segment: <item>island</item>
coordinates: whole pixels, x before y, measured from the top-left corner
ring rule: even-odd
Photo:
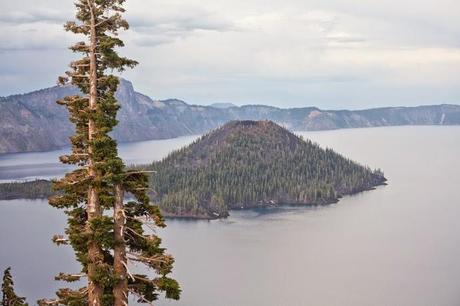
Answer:
[[[232,121],[206,134],[189,145],[170,154],[162,160],[146,165],[136,167],[151,172],[150,187],[150,195],[152,202],[159,206],[163,214],[167,217],[209,219],[224,218],[228,216],[230,210],[287,205],[324,205],[338,202],[341,197],[373,189],[377,186],[387,184],[382,170],[373,170],[357,163],[327,148],[322,148],[317,144],[296,135],[272,121],[247,121]],[[52,194],[50,181],[37,180],[32,182],[0,184],[0,200],[24,198],[29,199],[45,198]]]
[[[52,186],[51,182],[47,180],[38,179],[33,181],[18,182],[0,183],[0,200],[31,199],[29,200],[40,199],[46,199],[54,194],[52,190]]]
[[[151,177],[151,184],[154,189],[151,194],[152,200],[159,205],[166,216],[194,218],[220,218],[228,216],[229,210],[284,205],[323,205],[337,202],[340,197],[372,189],[377,186],[385,184],[386,180],[381,170],[374,170],[356,163],[329,149],[324,149],[309,140],[305,140],[271,121],[248,121],[232,121],[200,138],[190,145],[172,153],[162,160],[151,164],[148,168],[154,172]]]

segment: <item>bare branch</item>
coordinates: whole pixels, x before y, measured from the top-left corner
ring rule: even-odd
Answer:
[[[49,300],[43,299],[45,300],[40,300],[38,301],[38,305],[42,306],[47,305],[58,305],[60,304],[60,300]]]
[[[54,235],[52,239],[52,241],[58,245],[67,245],[69,244],[69,240],[62,235]]]
[[[144,239],[148,240],[148,236],[145,236],[138,233],[134,230],[131,228],[127,226],[125,228],[137,236],[143,239]]]
[[[130,292],[139,298],[139,300],[140,300],[144,303],[148,304],[152,306],[155,306],[152,302],[148,301],[144,296],[132,289],[129,289]]]
[[[141,255],[131,252],[127,252],[129,255],[136,256],[128,258],[133,261],[146,263],[145,262],[152,264],[157,263],[168,263],[168,261],[163,259],[159,258],[161,256],[155,257],[145,257]]]
[[[122,262],[122,263],[126,270],[129,277],[134,281],[135,281],[135,279],[131,272],[130,271],[126,263],[124,262]]]

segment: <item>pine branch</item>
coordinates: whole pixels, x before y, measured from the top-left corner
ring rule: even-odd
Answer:
[[[81,280],[81,278],[86,277],[87,277],[87,275],[86,273],[76,274],[70,274],[60,273],[59,275],[55,276],[55,280],[60,281],[73,282]]]
[[[54,305],[60,305],[61,301],[59,300],[53,300],[44,299],[37,301],[37,302],[39,306]]]
[[[135,257],[129,257],[130,260],[138,262],[153,264],[162,263],[169,263],[169,261],[160,258],[164,256],[161,256],[161,255],[153,257],[147,257],[137,254],[133,252],[128,252],[126,253]]]
[[[155,281],[141,276],[139,275],[134,275],[134,278],[142,281],[146,283],[150,283],[154,285],[156,285]]]

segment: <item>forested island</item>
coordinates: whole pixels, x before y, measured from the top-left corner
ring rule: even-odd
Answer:
[[[209,219],[227,217],[230,209],[239,209],[272,206],[287,204],[296,205],[321,205],[337,202],[340,197],[372,189],[376,186],[384,184],[386,180],[382,172],[358,164],[338,154],[330,149],[324,149],[309,140],[305,140],[270,121],[233,121],[200,138],[190,145],[172,153],[162,160],[140,168],[152,171],[150,186],[151,199],[159,205],[165,216]],[[35,198],[46,198],[52,194],[50,181],[38,180],[33,182],[0,184],[0,199]]]
[[[45,199],[54,194],[52,193],[51,182],[46,180],[35,180],[33,181],[4,183],[0,184],[0,200],[28,199]]]
[[[164,159],[149,166],[150,170],[156,171],[150,179],[155,191],[151,195],[166,215],[173,216],[211,218],[226,217],[230,209],[240,209],[288,204],[307,205],[320,205],[336,202],[342,196],[372,189],[376,186],[384,184],[386,180],[382,172],[362,166],[336,153],[330,149],[323,149],[308,140],[304,140],[271,121],[233,121],[202,137],[190,145],[171,154]]]

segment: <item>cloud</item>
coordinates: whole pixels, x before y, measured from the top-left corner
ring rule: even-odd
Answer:
[[[159,98],[178,97],[197,103],[228,101],[239,103],[261,102],[276,105],[302,106],[308,101],[319,106],[332,108],[360,105],[372,100],[373,105],[450,102],[460,101],[458,85],[460,81],[460,20],[458,14],[460,3],[449,0],[371,0],[367,1],[357,0],[286,0],[282,1],[268,0],[131,0],[126,2],[126,18],[131,25],[131,30],[121,33],[127,47],[120,52],[142,63],[134,70],[123,75],[132,80],[138,90]],[[40,0],[40,10],[30,8],[36,6],[36,0],[0,1],[0,67],[8,67],[8,76],[0,88],[0,95],[4,95],[19,87],[16,83],[23,79],[24,91],[42,86],[46,79],[53,85],[56,73],[66,68],[69,51],[64,49],[78,38],[63,31],[61,24],[74,16],[73,1],[51,0]],[[62,59],[52,63],[54,71],[47,76],[47,67],[42,61],[24,60],[28,57],[34,59],[49,53]],[[40,67],[40,82],[31,77],[28,72],[31,67]]]
[[[67,48],[75,38],[69,33],[64,32],[62,25],[43,23],[24,23],[22,24],[12,24],[2,25],[0,33],[0,41],[2,42],[0,46],[0,51],[5,52],[11,52],[23,50],[31,50],[62,49]]]
[[[48,23],[63,24],[66,20],[63,14],[57,10],[47,9],[29,9],[22,11],[16,11],[4,12],[0,13],[0,23],[5,23],[10,24],[21,25],[27,23],[33,23],[42,22]]]
[[[197,35],[201,32],[222,32],[231,31],[235,29],[234,23],[226,18],[225,15],[210,11],[200,6],[183,4],[179,5],[172,3],[158,5],[158,2],[151,2],[151,6],[149,10],[141,10],[137,7],[128,11],[126,18],[129,22],[131,30],[130,34],[132,42],[139,46],[148,47],[153,47],[164,44],[172,43],[181,39],[185,39],[190,36]]]
[[[142,47],[154,47],[165,44],[173,43],[176,39],[178,37],[176,37],[169,35],[160,35],[162,34],[154,35],[150,34],[146,35],[136,33],[133,35],[135,36],[130,39],[135,45]]]
[[[429,0],[425,1],[408,0],[403,2],[395,0],[377,1],[364,1],[351,0],[346,4],[338,2],[333,2],[335,11],[341,16],[341,26],[348,31],[360,33],[361,37],[366,37],[373,41],[374,46],[406,48],[410,47],[447,48],[456,48],[460,47],[458,38],[460,34],[460,21],[454,13],[460,9],[460,3],[447,0],[433,1]]]
[[[17,4],[13,10],[2,9],[1,5],[7,5],[2,3],[0,6],[0,25],[1,29],[0,34],[0,52],[12,52],[28,50],[46,50],[59,48],[64,49],[76,38],[64,31],[63,26],[67,19],[73,19],[68,17],[73,13],[65,14],[66,9],[60,10],[50,7],[42,6],[39,8],[29,8],[33,6],[22,3],[23,7],[19,8]],[[9,5],[12,5],[10,1]]]
[[[233,29],[233,24],[230,22],[211,13],[204,10],[198,10],[193,10],[181,11],[173,13],[168,13],[157,16],[153,14],[133,15],[129,20],[130,26],[139,31],[145,31],[155,29],[166,31],[171,31],[188,32],[197,30],[220,31],[227,31]]]

